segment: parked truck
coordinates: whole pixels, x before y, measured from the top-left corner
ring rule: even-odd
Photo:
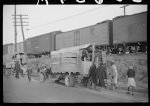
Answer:
[[[94,59],[97,64],[102,60],[101,56],[103,55],[97,55],[101,53],[100,52],[96,54],[95,51],[95,44],[94,43],[90,44],[89,44],[78,46],[66,48],[51,52],[51,58],[50,56],[51,62],[50,64],[51,72],[54,76],[56,76],[57,81],[64,80],[66,86],[74,86],[76,82],[81,83],[84,78],[88,76],[89,69],[92,64],[93,60],[94,62]],[[40,81],[44,81],[45,79],[44,75],[44,71],[43,69],[40,73]]]

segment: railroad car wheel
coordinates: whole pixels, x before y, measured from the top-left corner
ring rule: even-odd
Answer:
[[[73,76],[71,75],[67,75],[65,78],[65,85],[68,87],[73,87],[75,84],[75,80]]]
[[[39,78],[40,82],[44,82],[45,80],[44,74],[42,73],[40,73]]]

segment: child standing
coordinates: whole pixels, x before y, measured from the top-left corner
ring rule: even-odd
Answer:
[[[126,93],[131,94],[133,95],[133,90],[135,86],[136,88],[135,77],[135,69],[134,71],[133,66],[129,66],[129,68],[127,72],[128,82],[127,87],[128,85],[128,92]]]
[[[31,79],[32,70],[31,66],[28,66],[27,71],[27,76],[30,83]]]

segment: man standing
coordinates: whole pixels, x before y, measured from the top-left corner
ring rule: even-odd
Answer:
[[[133,90],[135,86],[136,88],[135,79],[134,81],[135,75],[135,69],[134,71],[133,66],[130,66],[127,72],[128,82],[128,92],[126,93],[130,94],[131,92],[133,96]]]
[[[15,64],[14,71],[15,69],[15,77],[18,78],[19,78],[19,73],[21,69],[21,67],[18,60],[17,60]]]
[[[96,70],[97,75],[96,73],[97,77],[96,75],[98,83],[98,85],[101,87],[100,92],[104,86],[105,88],[105,79],[107,78],[105,68],[103,64],[104,63],[100,63],[100,66],[99,64],[97,69]]]
[[[89,80],[91,80],[92,84],[93,86],[94,84],[94,89],[96,89],[96,67],[94,63],[95,62],[93,62],[89,70]]]
[[[114,61],[111,62],[112,74],[112,85],[111,83],[112,89],[116,89],[117,87],[117,81],[118,77],[117,68]]]

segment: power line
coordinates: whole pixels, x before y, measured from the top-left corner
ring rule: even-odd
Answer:
[[[46,25],[54,23],[65,20],[76,17],[76,16],[83,15],[85,14],[96,10],[99,9],[106,7],[108,7],[108,5],[106,6],[100,7],[93,9],[83,12],[70,16],[56,20],[43,24],[33,27],[29,28],[32,29],[36,29],[37,27],[41,27]]]

